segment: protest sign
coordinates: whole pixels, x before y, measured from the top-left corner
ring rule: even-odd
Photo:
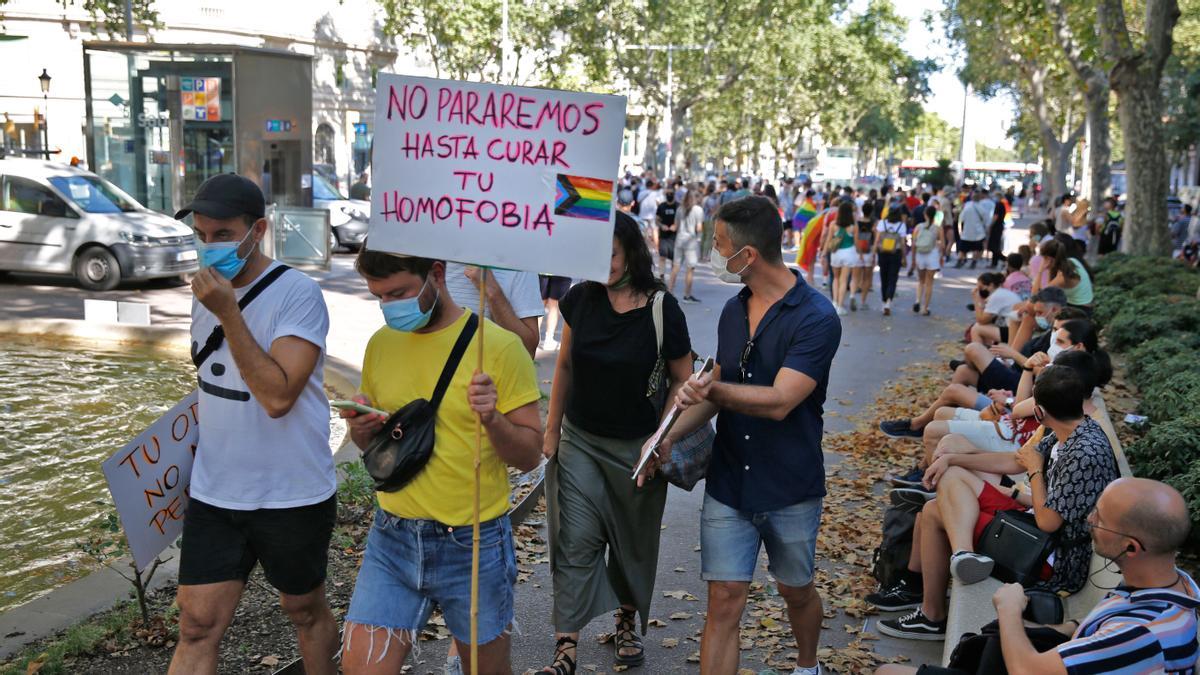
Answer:
[[[372,249],[501,268],[534,271],[605,282],[609,277],[615,184],[625,123],[625,97],[379,74],[372,165],[372,210],[368,241]]]
[[[101,464],[138,570],[143,570],[181,534],[195,450],[198,440],[198,393],[194,390],[127,445]]]

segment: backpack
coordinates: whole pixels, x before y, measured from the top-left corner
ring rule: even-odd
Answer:
[[[864,254],[869,253],[871,249],[873,230],[868,222],[865,228],[860,224],[854,236],[854,241],[856,252]]]
[[[936,248],[937,240],[937,226],[926,222],[918,226],[915,233],[914,244],[918,253],[927,254],[931,252]]]
[[[917,514],[911,507],[891,506],[884,511],[882,538],[880,546],[875,549],[872,561],[872,575],[878,582],[881,588],[887,588],[895,584],[907,569],[912,547],[912,540]]]
[[[902,223],[884,223],[884,230],[880,240],[880,251],[884,253],[898,253],[902,251],[905,243],[905,225]],[[896,230],[888,229],[893,226],[897,226]]]

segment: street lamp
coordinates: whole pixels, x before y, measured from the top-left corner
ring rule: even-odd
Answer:
[[[44,101],[42,119],[44,138],[43,149],[46,159],[50,159],[48,128],[48,96],[51,80],[52,79],[44,67],[42,74],[38,77]]]

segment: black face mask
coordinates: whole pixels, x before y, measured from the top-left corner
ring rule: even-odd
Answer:
[[[985,288],[980,290],[980,297],[984,299],[988,298],[990,294],[990,290]]]

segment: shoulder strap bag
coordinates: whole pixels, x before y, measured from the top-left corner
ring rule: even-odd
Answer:
[[[436,412],[479,324],[479,318],[472,313],[468,318],[449,356],[430,400],[420,398],[412,401],[392,414],[364,450],[362,460],[378,491],[393,492],[400,490],[418,475],[431,458],[434,449]]]
[[[274,268],[255,284],[250,289],[238,302],[239,309],[243,310],[268,287],[287,271],[292,268],[282,264]],[[202,348],[192,354],[193,363],[197,369],[220,347],[224,340],[225,335],[223,327],[218,323],[209,336]]]
[[[664,458],[660,469],[664,477],[671,483],[690,492],[699,480],[705,477],[711,456],[715,434],[710,422],[706,422],[700,427],[681,438],[672,444],[670,458]],[[657,382],[661,392],[662,405],[656,402],[656,412],[660,419],[665,408],[666,396],[669,389],[666,373],[666,364],[662,352],[664,330],[663,303],[665,293],[659,291],[654,295],[652,311],[655,328],[658,353],[655,369],[651,377],[652,385]]]

